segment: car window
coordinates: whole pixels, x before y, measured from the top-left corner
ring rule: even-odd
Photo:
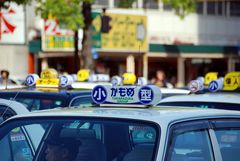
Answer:
[[[69,107],[76,106],[80,107],[87,106],[92,106],[94,104],[90,95],[88,96],[79,96],[72,99],[69,105]]]
[[[112,160],[116,158],[121,158],[127,161],[133,156],[137,156],[139,158],[146,158],[142,160],[144,161],[154,160],[155,153],[159,136],[159,127],[152,123],[147,122],[123,120],[88,118],[80,119],[74,118],[70,119],[69,117],[62,119],[50,119],[45,118],[41,119],[26,119],[23,121],[13,121],[1,128],[0,143],[1,147],[8,147],[7,152],[0,151],[1,158],[6,158],[2,161],[14,161],[14,155],[22,154],[18,157],[23,157],[25,160],[30,161],[34,160],[39,161],[49,161],[48,159],[54,146],[58,146],[58,149],[66,148],[70,151],[74,161],[82,161],[83,158],[90,160],[94,158],[99,161]],[[28,128],[28,134],[33,132],[40,131],[44,128],[44,133],[40,135],[42,140],[33,148],[31,140],[38,139],[40,137],[34,134],[26,136],[24,133],[20,133],[19,128]],[[17,146],[21,146],[20,152],[14,151],[11,141]],[[139,133],[133,140],[131,133]],[[62,158],[61,152],[55,152]],[[10,143],[6,142],[7,138],[10,138]],[[35,126],[34,131],[29,129]],[[144,135],[139,131],[145,131]],[[73,149],[78,149],[75,153]],[[154,133],[154,137],[150,136]]]
[[[196,161],[194,160],[201,161],[213,161],[213,154],[211,145],[210,140],[207,129],[189,129],[185,127],[182,129],[184,127],[180,126],[179,128],[175,129],[172,131],[168,146],[169,146],[168,149],[165,161],[178,161],[183,160]]]
[[[131,126],[130,129],[130,131],[132,139],[134,145],[145,143],[154,143],[154,142],[156,139],[156,130],[155,132],[154,128],[143,126]]]
[[[17,98],[14,100],[21,103],[30,111],[34,111],[38,110],[51,109],[57,107],[62,107],[63,103],[63,101],[55,99],[49,99],[43,98],[39,99],[33,98]],[[9,99],[14,99],[10,97]]]
[[[215,130],[217,138],[218,144],[219,144],[222,157],[223,161],[237,161],[239,160],[240,146],[240,128],[221,128],[216,130]]]

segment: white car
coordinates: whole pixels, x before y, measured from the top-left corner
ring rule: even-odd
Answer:
[[[1,99],[0,97],[0,115],[1,119],[6,120],[8,118],[18,114],[24,114],[29,113],[29,109],[28,111],[27,108],[22,104],[15,101],[5,99]]]
[[[113,106],[107,108],[71,109],[65,109],[54,110],[29,114],[22,116],[16,116],[3,123],[0,127],[0,146],[2,150],[0,152],[2,161],[9,161],[10,157],[19,160],[19,155],[26,160],[41,161],[45,159],[47,143],[43,140],[59,138],[71,138],[76,140],[75,145],[79,141],[81,144],[75,158],[77,160],[82,161],[82,156],[81,152],[84,151],[84,155],[87,160],[103,161],[120,159],[124,161],[165,161],[183,161],[183,159],[190,161],[214,161],[214,159],[218,161],[234,161],[238,159],[240,144],[239,140],[240,134],[240,113],[238,112],[209,109],[185,108],[138,109],[134,108],[120,107]],[[37,152],[31,150],[30,144],[28,144],[29,138],[20,133],[16,129],[34,126],[38,125],[46,128],[46,132],[42,135],[35,135],[35,137],[41,136],[42,140],[38,147]],[[9,135],[14,143],[16,153],[10,153],[10,147],[4,144]]]
[[[136,87],[127,86],[111,88],[107,86],[98,86],[93,89],[92,97],[95,102],[101,103],[101,107],[95,108],[61,109],[55,109],[30,113],[25,115],[12,117],[0,125],[0,146],[2,150],[0,151],[1,161],[17,160],[38,161],[49,161],[51,155],[57,156],[59,160],[64,160],[64,158],[70,158],[75,161],[181,161],[237,161],[240,148],[240,112],[227,110],[173,107],[174,108],[155,108],[150,104],[158,102],[157,97],[159,89],[152,86]],[[36,151],[32,151],[31,145],[27,136],[19,133],[18,129],[27,127],[31,128],[32,125],[44,127],[45,131],[43,135],[36,135],[36,137],[41,136],[42,139]],[[14,146],[9,146],[5,141],[10,138],[15,143]],[[49,153],[54,149],[54,153]],[[116,102],[125,102],[120,104]],[[19,148],[18,145],[24,145]],[[137,104],[141,101],[141,105]]]
[[[219,92],[221,93],[210,93],[198,94],[194,94],[178,96],[174,96],[163,99],[162,99],[158,105],[161,106],[174,106],[191,107],[210,108],[222,109],[235,110],[240,110],[240,94],[236,93],[226,93],[228,92],[223,93]]]

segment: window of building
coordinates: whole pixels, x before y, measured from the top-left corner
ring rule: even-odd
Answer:
[[[108,0],[95,0],[94,4],[97,5],[108,6],[109,4],[108,5]]]
[[[230,4],[230,16],[240,16],[240,2],[236,1],[231,1]]]
[[[120,0],[114,0],[114,7],[119,8],[136,8],[138,4],[137,5],[137,0],[130,0],[128,1],[124,0],[126,1]]]
[[[196,13],[199,14],[203,14],[203,2],[197,2]]]
[[[217,15],[223,15],[223,2],[217,2]]]
[[[213,2],[207,2],[207,15],[214,15],[215,13],[215,7],[216,5],[215,4],[217,3]]]
[[[163,4],[163,10],[166,11],[171,11],[172,10],[172,6],[167,4]]]
[[[154,0],[143,0],[143,8],[148,9],[158,9],[159,7],[158,6],[158,2],[157,2]]]

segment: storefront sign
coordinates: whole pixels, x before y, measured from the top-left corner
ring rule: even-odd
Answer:
[[[25,44],[26,40],[25,28],[26,23],[25,20],[25,16],[24,7],[22,6],[18,6],[17,4],[13,3],[11,3],[9,8],[7,9],[1,9],[0,12],[0,44]]]
[[[93,34],[94,32],[93,37],[94,47],[97,48],[111,50],[116,50],[139,51],[145,51],[148,49],[147,36],[147,20],[146,16],[137,15],[115,14],[108,13],[106,16],[108,18],[106,22],[109,24],[105,25],[106,28],[101,27],[103,19],[103,15],[99,13],[93,13]],[[103,30],[105,31],[100,31]]]

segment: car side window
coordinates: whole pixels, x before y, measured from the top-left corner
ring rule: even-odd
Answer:
[[[86,107],[94,105],[93,104],[92,98],[89,96],[79,96],[74,98],[73,98],[70,103],[69,106],[69,107],[76,106],[82,107],[83,106],[88,106]]]
[[[220,146],[220,149],[223,161],[237,161],[239,160],[240,148],[240,128],[236,129],[229,129],[225,128],[223,129],[219,129],[215,131],[216,133],[217,139]]]
[[[182,130],[183,126],[179,126],[181,127],[172,130],[167,150],[168,149],[165,161],[181,161],[185,160],[192,161],[213,161],[213,154],[211,145],[210,141],[210,137],[207,129],[199,129],[195,128],[195,129],[185,127]]]
[[[1,156],[1,161],[31,161],[33,157],[32,150],[27,140],[27,138],[20,127],[13,129],[9,134],[4,137],[4,138],[0,143],[0,149],[2,149],[0,153],[2,153]]]
[[[130,126],[129,129],[129,131],[131,135],[132,141],[134,146],[138,144],[154,143],[156,139],[156,132],[154,128],[143,126]]]

